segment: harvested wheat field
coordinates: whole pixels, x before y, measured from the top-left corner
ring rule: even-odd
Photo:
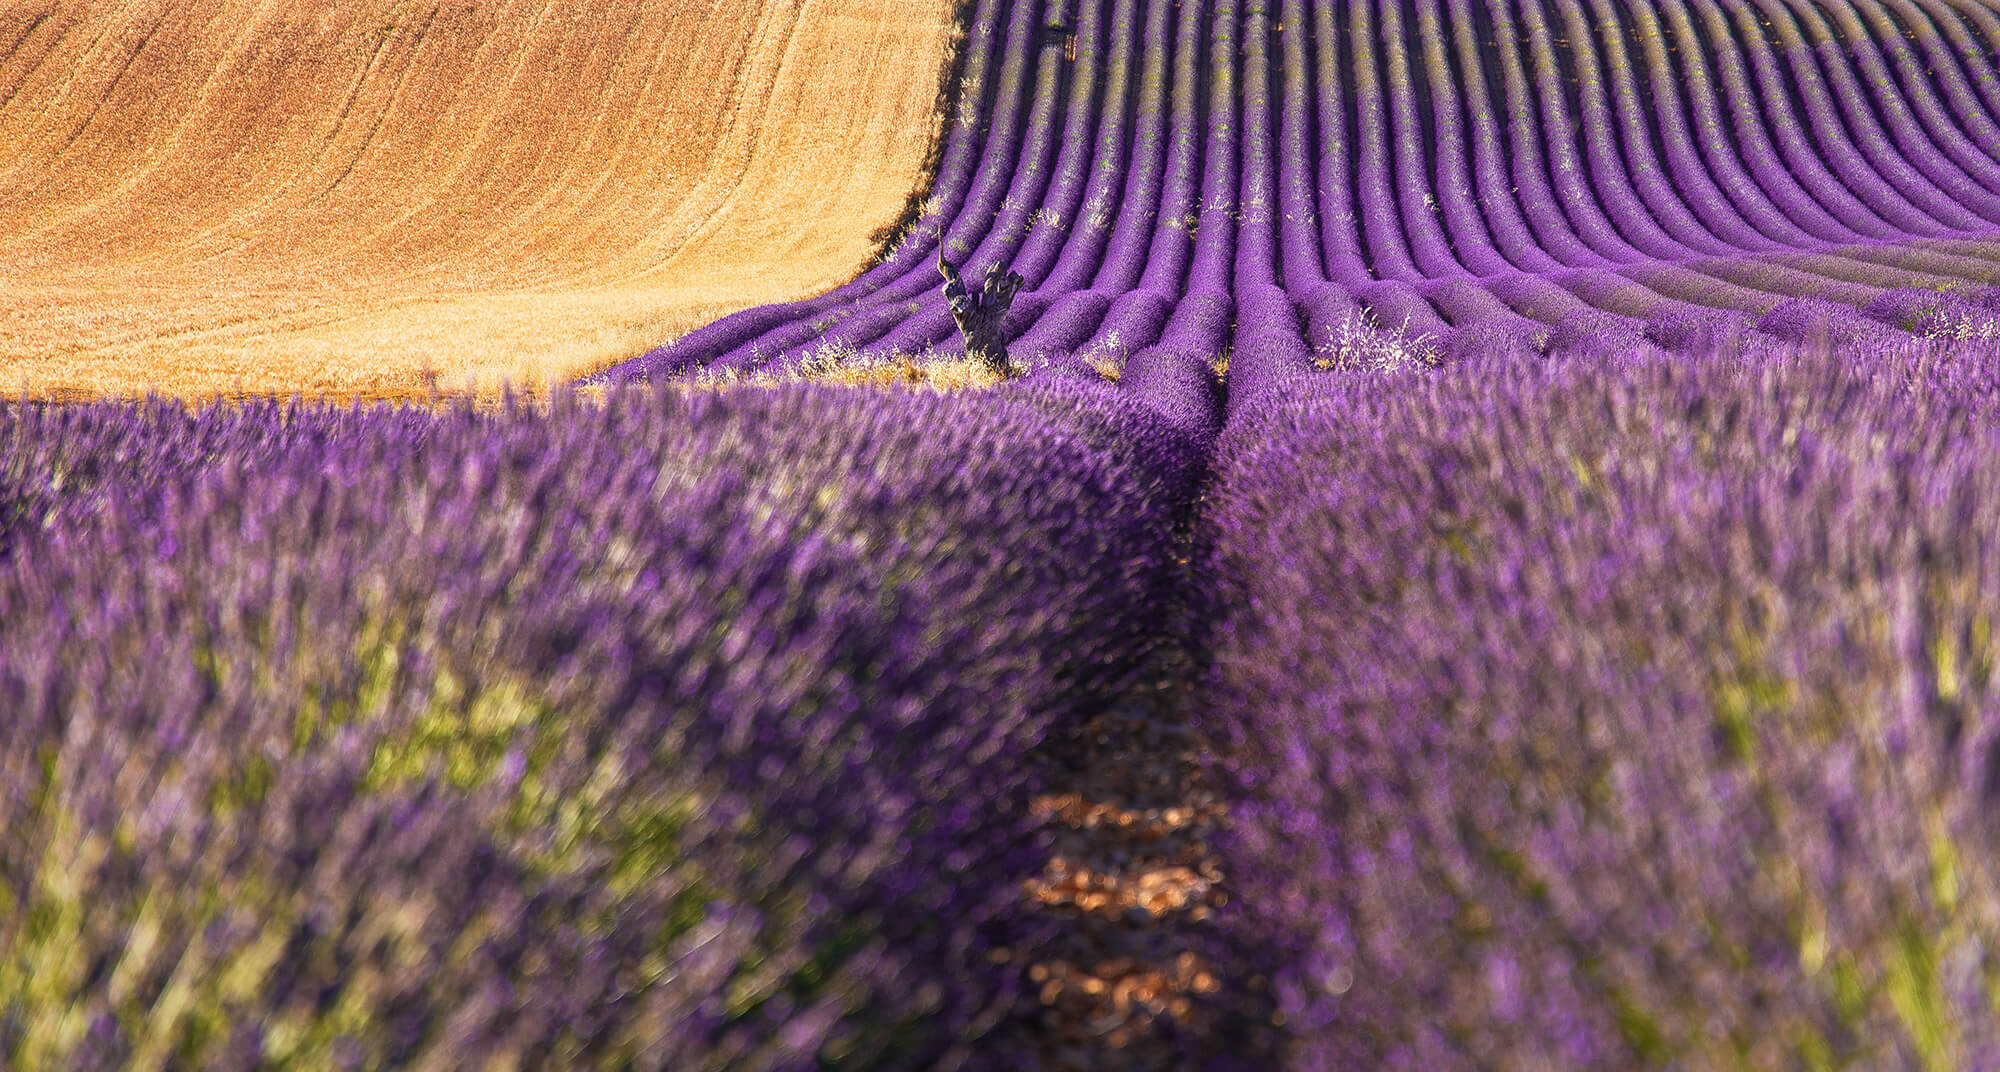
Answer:
[[[0,385],[68,398],[156,389],[188,397],[233,391],[397,397],[425,393],[429,370],[445,390],[556,382],[590,372],[742,306],[803,296],[849,277],[873,255],[872,233],[895,222],[922,175],[937,129],[935,102],[954,23],[946,0],[719,0],[713,3],[460,2],[212,0],[132,3],[0,0],[0,279]]]

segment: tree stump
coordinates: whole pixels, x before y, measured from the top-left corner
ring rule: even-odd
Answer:
[[[967,356],[1006,376],[1012,372],[1003,329],[1004,321],[1023,279],[997,263],[989,265],[978,289],[968,289],[957,268],[946,259],[941,243],[938,256],[938,267],[945,280],[943,291],[954,320],[964,340]]]

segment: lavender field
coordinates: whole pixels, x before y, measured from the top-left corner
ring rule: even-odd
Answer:
[[[15,1068],[633,1063],[666,1068],[782,1066],[856,1050],[892,1064],[931,1064],[1004,1014],[1015,982],[988,963],[1034,859],[1023,752],[1135,667],[1169,579],[1172,529],[1198,471],[1170,427],[1111,388],[1026,384],[978,396],[877,398],[856,391],[624,392],[601,406],[448,417],[275,404],[188,414],[172,404],[8,411],[4,419],[5,582],[0,583],[0,827],[5,829],[0,937],[0,1050]]]
[[[2000,786],[2000,696],[1994,657],[2000,484],[1993,467],[2000,365],[1990,354],[1946,363],[1755,352],[1702,357],[1466,363],[1445,372],[1299,379],[1221,468],[1212,507],[1226,625],[1216,654],[1214,702],[1248,806],[1227,853],[1249,911],[1236,924],[1281,949],[1281,1003],[1301,1044],[1299,1067],[1989,1067],[2000,1058],[2000,891],[1994,797]]]
[[[822,297],[730,315],[545,401],[434,409],[275,402],[0,405],[0,1068],[2000,1068],[2000,647],[2000,11],[1976,0],[973,0],[937,175],[921,212],[876,266]],[[1142,862],[1051,910],[1029,893],[1052,865],[1051,777],[1109,712],[1187,740],[1220,812],[1171,896],[1120,902]],[[997,385],[951,392],[816,384],[827,368],[966,357],[937,264],[1021,277],[1003,332],[1014,366]],[[1054,949],[1081,941],[1128,979],[1089,991],[1120,1017],[1068,1018]],[[1180,809],[1084,800],[1106,824],[1170,826]]]
[[[1249,336],[1338,365],[1400,351],[1435,357],[1495,352],[1627,349],[1643,341],[1675,351],[1728,332],[1860,347],[1991,334],[1988,288],[2000,280],[2000,11],[1974,0],[1401,0],[1396,2],[976,0],[941,166],[922,215],[878,266],[820,298],[737,313],[602,375],[617,382],[708,368],[783,368],[830,348],[864,357],[958,347],[933,264],[938,253],[975,270],[1002,263],[1023,278],[1007,330],[1017,361],[1067,371],[1150,352],[1216,358]]]

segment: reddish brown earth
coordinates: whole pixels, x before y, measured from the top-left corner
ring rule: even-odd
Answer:
[[[1197,675],[1182,652],[1167,651],[1150,682],[1046,746],[1038,758],[1045,766],[1050,790],[1033,802],[1056,834],[1043,874],[1028,882],[1023,891],[1033,909],[1057,923],[1052,942],[1011,952],[1027,973],[1035,1006],[1017,1027],[1038,1068],[1067,1071],[1276,1067],[1280,1057],[1268,984],[1225,951],[1215,938],[1215,916],[1230,900],[1230,882],[1213,842],[1230,809],[1197,714]]]

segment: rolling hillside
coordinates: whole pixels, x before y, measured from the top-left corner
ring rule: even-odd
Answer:
[[[0,401],[0,1067],[843,1069],[2000,1069],[2000,87],[2000,0],[973,0],[912,30],[904,8],[517,9],[312,9],[276,0],[267,7],[24,7],[0,23],[0,260],[14,373],[78,394],[155,377],[177,389],[421,391],[426,363],[461,385],[530,374],[605,384],[523,405]],[[958,353],[955,313],[984,350],[999,307],[938,283],[947,266],[1001,284],[1016,371]],[[920,209],[879,264],[853,271],[898,204]]]
[[[1148,349],[1212,356],[1250,342],[1284,360],[1342,362],[1380,327],[1439,354],[1658,344],[1677,349],[1708,335],[1747,333],[1855,347],[1987,331],[1986,288],[2000,281],[2000,12],[1974,0],[1867,0],[1829,5],[1780,0],[1414,0],[1376,2],[1101,0],[984,0],[967,50],[967,113],[954,130],[926,220],[894,258],[848,286],[802,304],[745,311],[661,348],[617,374],[640,377],[694,367],[780,368],[831,346],[868,355],[957,348],[934,265],[939,243],[970,279],[997,262],[1024,276],[1008,329],[1017,359],[1116,362]]]
[[[306,5],[250,0],[127,3],[0,2],[0,290],[0,383],[68,396],[158,388],[189,396],[233,389],[391,396],[423,392],[428,367],[446,388],[569,379],[741,306],[806,295],[849,277],[873,252],[871,233],[895,220],[931,149],[938,79],[953,23],[945,0],[719,0],[716,4],[359,0]]]

